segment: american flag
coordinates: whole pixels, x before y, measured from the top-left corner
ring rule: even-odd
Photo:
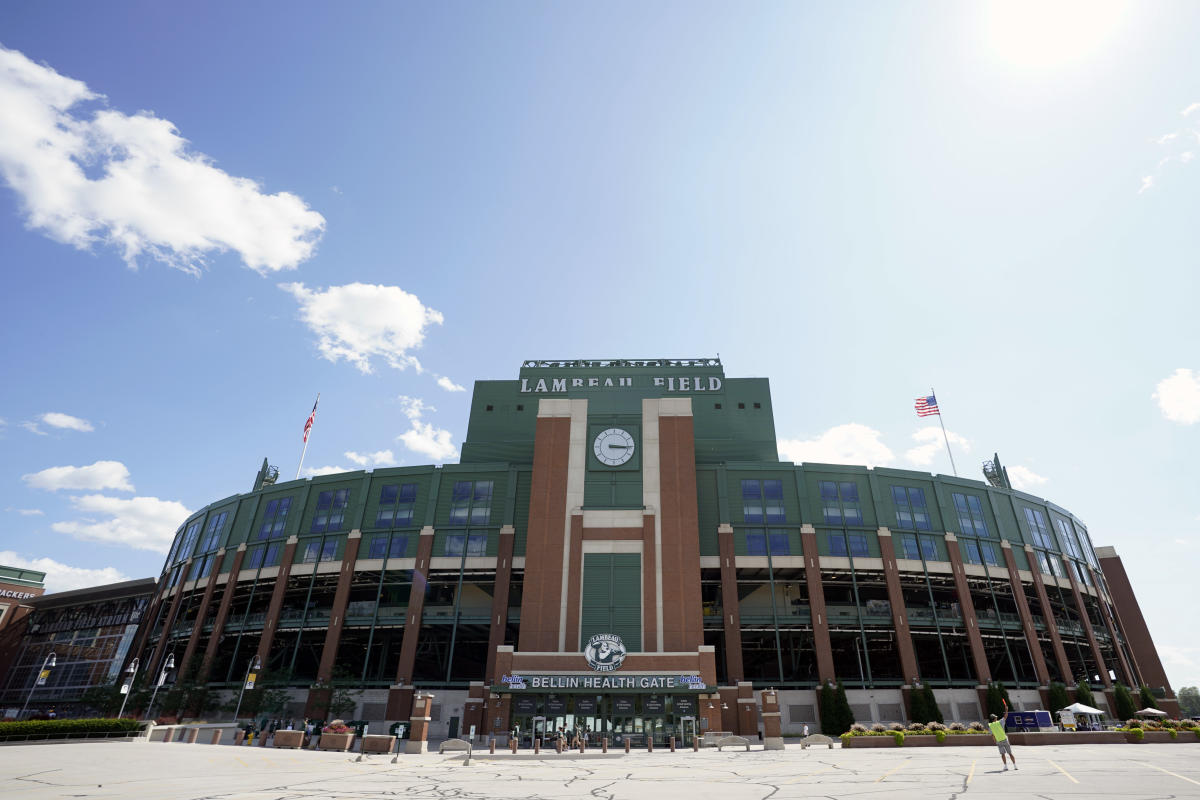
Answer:
[[[315,421],[315,416],[317,408],[317,404],[319,403],[319,394],[315,403],[314,401],[314,406],[304,425],[304,431],[303,440],[305,444]]]
[[[940,415],[940,411],[935,396],[931,395],[917,398],[915,402],[915,408],[919,417],[923,417],[933,415]]]

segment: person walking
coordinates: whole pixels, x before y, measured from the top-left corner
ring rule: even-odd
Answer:
[[[805,723],[802,729],[802,736],[807,738],[810,734],[809,724]]]
[[[1004,728],[1004,722],[999,720],[997,716],[992,714],[988,725],[999,750],[1004,771],[1008,771],[1008,766],[1005,760],[1005,754],[1012,761],[1013,769],[1018,769],[1012,752],[1011,745]]]

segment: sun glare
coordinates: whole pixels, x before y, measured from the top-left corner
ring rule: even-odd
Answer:
[[[994,0],[983,5],[981,18],[986,46],[994,57],[1017,69],[1040,70],[1067,66],[1093,58],[1117,37],[1131,10],[1131,4],[1123,0]]]

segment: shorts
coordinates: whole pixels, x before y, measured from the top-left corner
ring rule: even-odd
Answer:
[[[1010,756],[1012,756],[1011,743],[1008,739],[996,743],[999,751],[1002,756],[1007,753]]]

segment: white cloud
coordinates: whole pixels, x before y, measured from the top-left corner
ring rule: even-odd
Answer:
[[[234,250],[249,268],[264,272],[293,268],[311,256],[326,221],[293,193],[264,194],[256,182],[220,171],[206,155],[193,151],[171,122],[144,111],[131,115],[103,108],[92,112],[82,106],[102,105],[105,98],[82,83],[33,62],[18,51],[0,48],[0,174],[20,197],[27,226],[84,251],[99,242],[117,248],[130,267],[144,256],[197,275],[208,253]]]
[[[9,509],[10,511],[14,511],[23,516],[44,516],[44,510],[33,508],[31,509]]]
[[[1192,113],[1200,109],[1200,102],[1191,104],[1181,111],[1181,115],[1188,116]]]
[[[24,475],[21,479],[30,487],[53,491],[62,489],[79,490],[99,490],[112,489],[124,491],[135,491],[129,480],[130,473],[123,463],[116,461],[98,461],[90,465],[81,467],[70,466],[52,467],[38,472]]]
[[[345,457],[359,466],[392,466],[396,464],[396,460],[392,450],[388,449],[374,452],[376,453],[358,453],[354,451],[348,451],[344,453]]]
[[[912,439],[920,444],[905,452],[905,458],[911,464],[924,467],[930,465],[939,452],[945,450],[945,444],[940,426],[928,426],[918,430],[912,435]],[[946,431],[946,437],[951,443],[953,447],[960,449],[965,453],[969,453],[971,448],[969,440],[952,431]]]
[[[1048,478],[1042,476],[1023,466],[1018,465],[1016,466],[1009,466],[1005,468],[1012,484],[1014,488],[1023,491],[1031,491],[1037,487],[1048,482]]]
[[[455,383],[449,378],[445,376],[440,376],[437,380],[437,385],[449,392],[460,392],[465,391],[465,387]]]
[[[459,458],[459,451],[451,442],[452,435],[450,431],[436,428],[431,423],[425,423],[414,419],[410,430],[402,434],[398,438],[408,449],[427,456],[439,463]]]
[[[46,573],[45,584],[47,592],[60,592],[129,580],[131,578],[113,567],[107,567],[96,569],[74,567],[46,558],[26,559],[14,551],[0,551],[0,563],[24,569],[30,569]]]
[[[421,418],[424,412],[436,412],[436,408],[428,405],[421,399],[399,394],[397,398],[401,405],[402,412],[410,419],[415,420]]]
[[[1153,176],[1144,176],[1142,179],[1142,183],[1138,191],[1138,194],[1142,194],[1150,189],[1154,186],[1155,180]]]
[[[1195,159],[1195,154],[1191,151],[1185,151],[1178,157],[1182,163],[1189,163]]]
[[[41,429],[36,421],[26,421],[19,424],[22,428],[34,434],[44,436],[49,434]]]
[[[832,427],[812,440],[783,439],[778,442],[781,458],[795,462],[839,463],[872,466],[884,466],[894,461],[894,454],[882,441],[880,432],[862,424],[850,423]]]
[[[83,432],[90,432],[94,430],[93,425],[87,420],[62,413],[56,412],[49,412],[41,415],[40,420],[46,424],[56,428],[73,430]]]
[[[54,531],[72,536],[77,539],[115,544],[162,553],[167,552],[177,529],[190,513],[186,507],[176,501],[166,501],[153,497],[117,498],[95,494],[71,497],[72,508],[86,515],[99,515],[110,519],[88,516],[76,521],[52,523],[51,527]]]
[[[402,370],[410,366],[422,372],[420,362],[407,352],[422,346],[427,328],[433,324],[442,324],[444,319],[441,313],[422,304],[418,297],[398,287],[356,283],[319,290],[307,290],[302,282],[279,285],[299,302],[301,319],[318,337],[318,349],[325,358],[333,362],[344,359],[364,373],[372,373],[372,357],[380,357],[391,367]]]
[[[1185,368],[1177,368],[1173,374],[1159,382],[1152,397],[1158,404],[1161,412],[1166,419],[1173,422],[1190,425],[1200,421],[1200,374]]]
[[[344,467],[331,465],[314,468],[308,468],[303,471],[304,476],[311,477],[340,473],[352,471]]]

